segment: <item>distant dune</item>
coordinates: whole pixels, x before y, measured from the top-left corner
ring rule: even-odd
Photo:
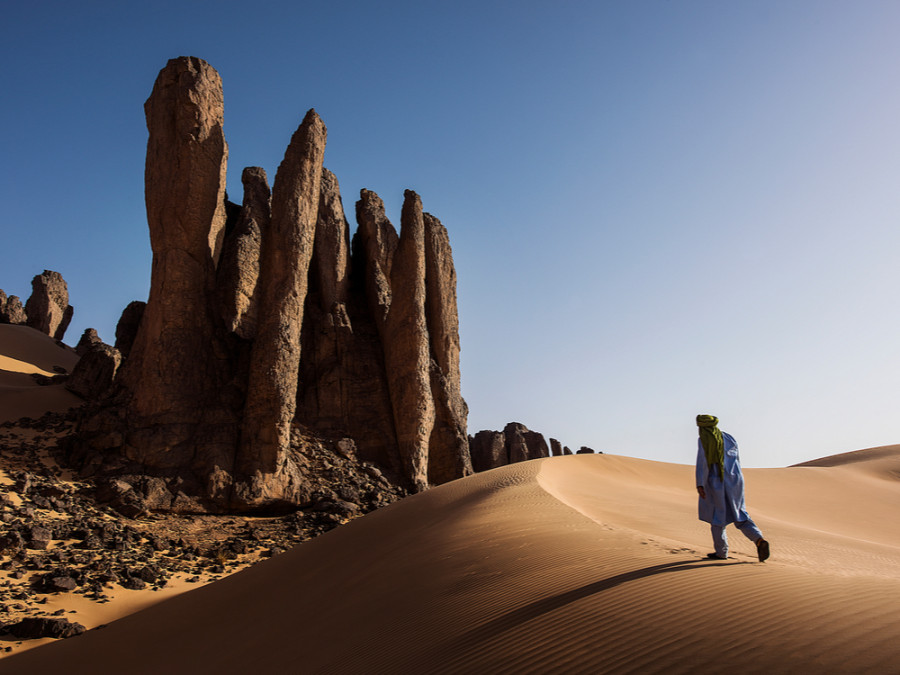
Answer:
[[[48,411],[61,411],[80,404],[82,400],[66,390],[62,384],[39,386],[31,375],[55,376],[54,366],[70,371],[79,359],[72,348],[60,345],[50,337],[30,327],[18,325],[0,324],[0,423],[17,420],[22,417],[38,417]]]
[[[797,467],[746,471],[750,511],[774,546],[770,561],[756,563],[752,545],[735,532],[732,560],[715,563],[704,558],[710,541],[706,526],[696,519],[692,467],[605,455],[584,455],[525,462],[449,483],[369,515],[227,579],[169,600],[79,637],[41,647],[1,662],[11,672],[125,673],[192,672],[416,673],[581,672],[890,672],[900,660],[900,480],[900,452],[895,448],[870,451],[873,458],[833,467]]]

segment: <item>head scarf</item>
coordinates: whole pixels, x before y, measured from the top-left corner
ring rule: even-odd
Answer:
[[[717,417],[710,415],[698,415],[696,421],[699,431],[700,440],[704,449],[707,462],[707,465],[711,468],[715,466],[719,477],[722,478],[724,473],[724,441],[721,431],[717,428],[718,421]]]

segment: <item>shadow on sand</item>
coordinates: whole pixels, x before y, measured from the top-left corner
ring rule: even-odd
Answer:
[[[709,567],[728,567],[749,564],[743,561],[738,562],[714,561],[705,558],[697,560],[678,561],[661,564],[627,572],[604,579],[549,597],[535,601],[468,631],[460,637],[459,644],[470,646],[477,643],[484,643],[527,622],[572,603],[606,591],[625,583],[663,574]]]

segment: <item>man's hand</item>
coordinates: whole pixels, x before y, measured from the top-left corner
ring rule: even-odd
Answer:
[[[705,488],[704,486],[697,486],[697,491],[701,499],[706,499],[706,495]]]

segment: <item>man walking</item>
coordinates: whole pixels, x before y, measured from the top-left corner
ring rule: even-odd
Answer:
[[[741,471],[737,443],[732,436],[718,430],[718,419],[711,415],[698,415],[696,421],[699,429],[698,452],[696,466],[696,484],[699,497],[698,515],[701,520],[710,523],[715,551],[707,556],[714,559],[726,559],[728,555],[728,545],[725,527],[732,522],[745,536],[756,544],[759,562],[765,561],[770,556],[769,545],[745,509],[743,476]]]

